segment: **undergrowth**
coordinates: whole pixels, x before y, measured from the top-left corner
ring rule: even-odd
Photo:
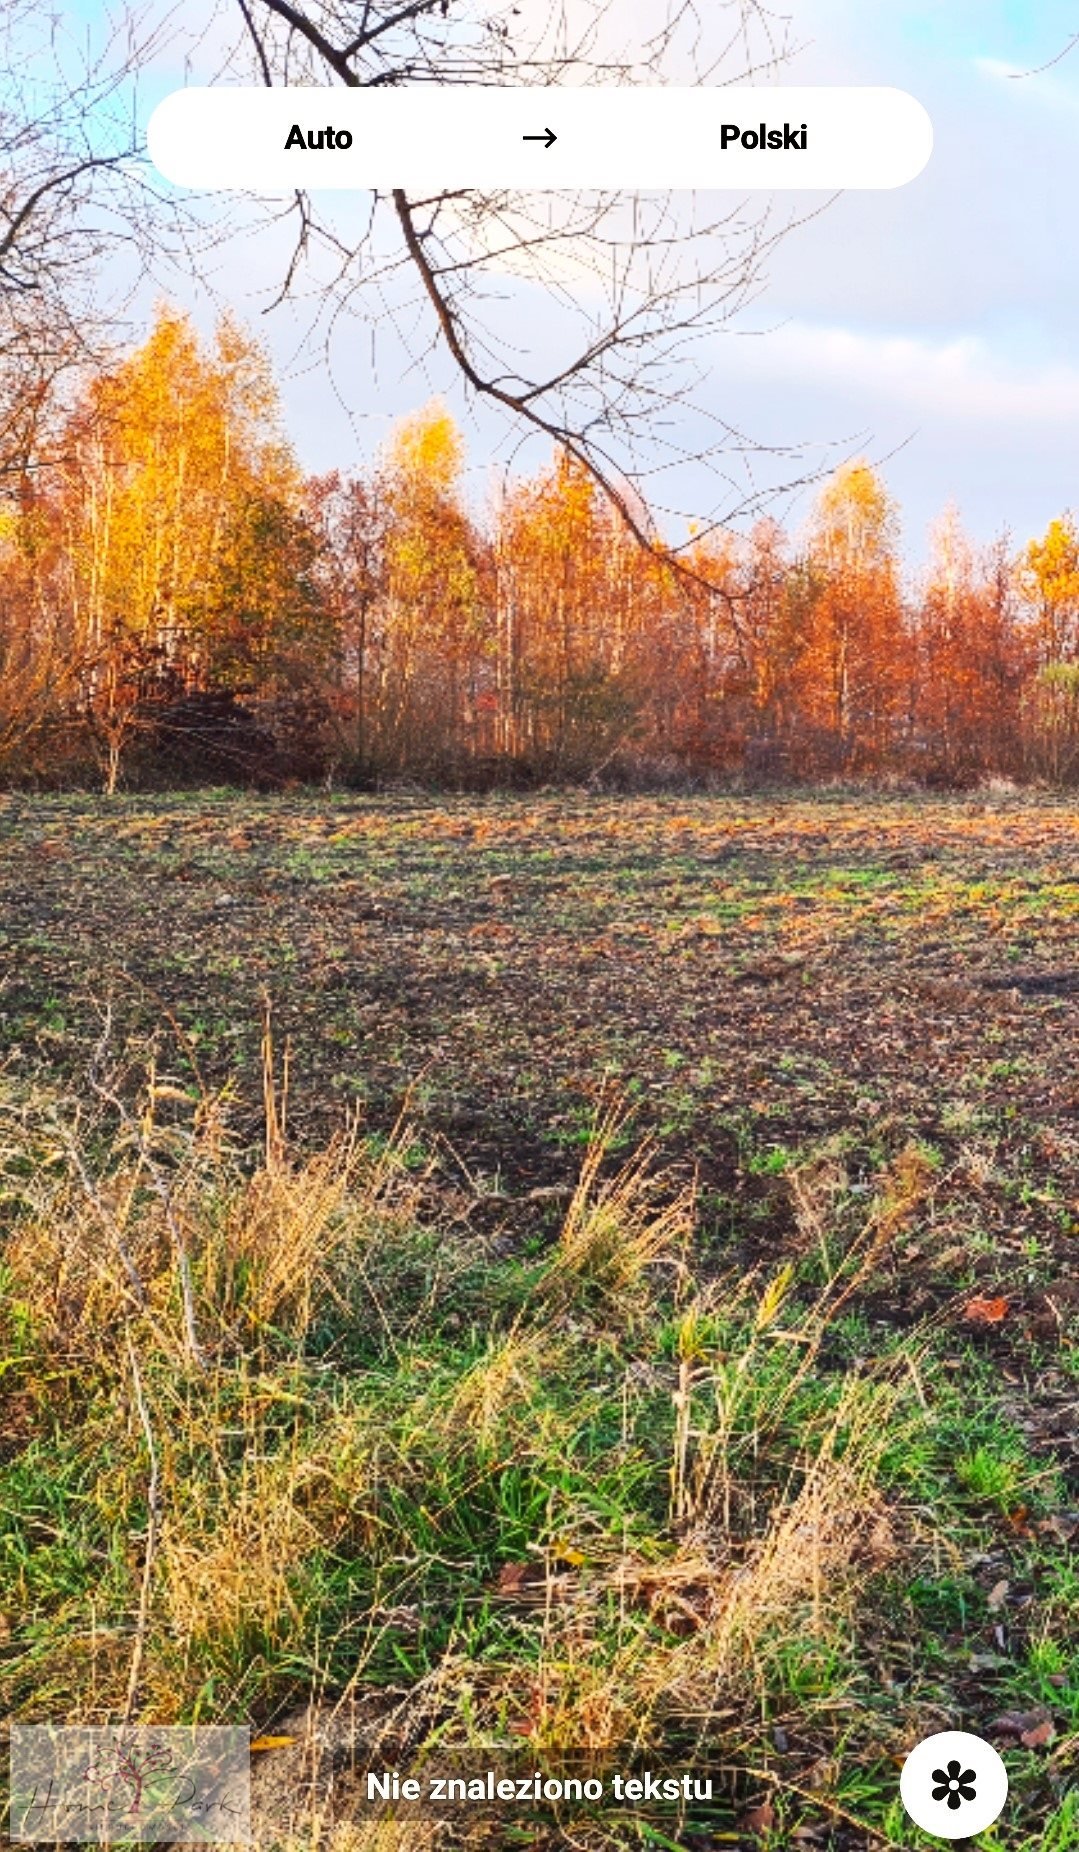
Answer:
[[[261,1729],[308,1700],[364,1705],[402,1754],[425,1744],[705,1760],[720,1773],[734,1839],[748,1808],[762,1837],[860,1830],[910,1844],[895,1798],[896,1771],[907,1747],[964,1705],[943,1640],[947,1604],[982,1601],[971,1566],[1000,1513],[1053,1508],[1053,1474],[1028,1459],[972,1355],[961,1385],[942,1366],[938,1333],[868,1334],[861,1307],[896,1238],[919,1215],[931,1168],[913,1146],[883,1171],[857,1223],[838,1237],[836,1164],[802,1167],[791,1179],[801,1238],[773,1269],[728,1278],[695,1269],[693,1192],[665,1178],[647,1146],[624,1160],[626,1116],[616,1101],[596,1114],[575,1194],[546,1248],[514,1241],[512,1223],[485,1239],[439,1209],[438,1177],[403,1124],[389,1140],[367,1141],[355,1126],[314,1156],[291,1151],[268,1043],[264,1148],[256,1154],[231,1144],[225,1095],[198,1099],[153,1073],[136,1101],[99,1080],[83,1105],[26,1091],[3,1100],[3,1462],[0,1474],[0,1671],[5,1709],[21,1721],[246,1721]],[[1063,1587],[1033,1667],[1073,1673],[1074,1587]],[[349,1828],[356,1847],[424,1845],[428,1829],[383,1821]],[[580,1844],[641,1844],[632,1821],[578,1839]],[[1068,1798],[1052,1817],[1068,1832]]]

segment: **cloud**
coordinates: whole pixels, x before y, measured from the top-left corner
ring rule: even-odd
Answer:
[[[1062,363],[1024,365],[1002,357],[982,338],[966,334],[938,342],[907,335],[884,335],[794,321],[759,336],[741,337],[725,349],[741,373],[774,385],[792,383],[831,390],[844,397],[858,397],[866,404],[889,402],[915,415],[979,425],[1066,427],[1079,419],[1079,369]],[[717,355],[717,370],[724,371],[724,355]]]

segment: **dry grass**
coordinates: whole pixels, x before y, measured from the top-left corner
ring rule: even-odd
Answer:
[[[881,1460],[910,1417],[902,1365],[814,1377],[824,1334],[908,1215],[925,1179],[913,1160],[886,1177],[862,1227],[812,1291],[793,1263],[769,1278],[695,1282],[687,1260],[693,1199],[653,1170],[648,1149],[611,1164],[626,1118],[617,1103],[599,1114],[561,1230],[537,1262],[460,1256],[458,1235],[416,1228],[426,1177],[414,1169],[408,1133],[377,1149],[354,1132],[315,1157],[293,1158],[280,1134],[245,1168],[211,1112],[157,1125],[160,1086],[137,1123],[122,1120],[111,1141],[55,1109],[9,1114],[8,1173],[18,1176],[19,1209],[6,1257],[5,1308],[22,1308],[24,1353],[15,1379],[38,1437],[65,1428],[80,1499],[92,1506],[94,1551],[116,1551],[107,1595],[80,1568],[53,1597],[34,1587],[29,1560],[10,1596],[37,1618],[17,1700],[20,1715],[265,1716],[288,1695],[327,1684],[356,1694],[385,1684],[390,1664],[412,1663],[395,1712],[404,1739],[613,1754],[725,1737],[761,1704],[787,1643],[841,1647],[872,1579],[897,1547],[881,1486]],[[341,1846],[397,1846],[397,1826],[363,1823]]]
[[[302,1344],[317,1313],[339,1296],[340,1282],[352,1278],[378,1244],[411,1227],[422,1180],[407,1165],[412,1142],[403,1126],[385,1146],[369,1147],[352,1131],[315,1156],[292,1162],[278,1152],[254,1170],[223,1143],[215,1117],[197,1114],[191,1127],[159,1126],[152,1114],[163,1092],[156,1084],[148,1092],[133,1135],[130,1121],[110,1145],[107,1173],[92,1177],[79,1149],[100,1143],[102,1122],[63,1118],[55,1108],[34,1119],[32,1150],[19,1149],[31,1176],[21,1187],[21,1212],[4,1251],[14,1288],[32,1293],[36,1328],[63,1354],[91,1361],[96,1351],[109,1357],[118,1334],[135,1328],[157,1354],[173,1363],[204,1367],[208,1358],[253,1351],[271,1338]],[[13,1145],[29,1113],[25,1103],[8,1128]]]
[[[630,1117],[625,1101],[614,1095],[595,1114],[576,1185],[559,1236],[555,1257],[547,1279],[552,1287],[568,1280],[592,1288],[612,1304],[624,1306],[639,1296],[650,1269],[662,1262],[671,1267],[678,1265],[694,1227],[694,1191],[685,1188],[663,1199],[662,1180],[655,1175],[655,1149],[645,1140],[631,1160],[610,1174],[608,1154],[620,1144]]]

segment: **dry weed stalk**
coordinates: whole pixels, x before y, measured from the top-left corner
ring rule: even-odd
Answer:
[[[586,1282],[613,1302],[625,1304],[638,1294],[649,1266],[680,1257],[694,1226],[695,1190],[685,1187],[664,1203],[657,1204],[657,1193],[663,1181],[653,1170],[654,1144],[645,1139],[630,1160],[612,1176],[604,1177],[603,1166],[610,1150],[616,1147],[631,1115],[623,1099],[616,1096],[601,1106],[594,1119],[574,1193],[570,1200],[548,1276],[549,1283]]]
[[[124,1723],[130,1722],[138,1693],[146,1644],[160,1523],[160,1462],[136,1355],[129,1337],[127,1347],[134,1398],[147,1452],[149,1471],[146,1496],[147,1519],[138,1607],[124,1711]]]
[[[521,1330],[517,1324],[508,1333],[491,1339],[486,1352],[459,1380],[443,1418],[450,1429],[468,1434],[469,1442],[482,1448],[491,1444],[503,1428],[507,1415],[518,1408],[528,1413],[531,1388],[545,1367],[557,1368],[557,1354],[550,1336],[542,1330]]]
[[[831,1321],[875,1270],[896,1236],[904,1231],[927,1198],[933,1173],[929,1158],[921,1147],[913,1143],[906,1145],[885,1169],[869,1215],[837,1266],[832,1263],[827,1237],[828,1226],[835,1220],[835,1204],[848,1184],[845,1172],[834,1160],[824,1159],[795,1168],[789,1178],[798,1226],[806,1244],[816,1244],[829,1282],[819,1301],[819,1320],[822,1326]]]
[[[265,1169],[271,1175],[284,1166],[288,1152],[287,1131],[290,1067],[290,1047],[286,1040],[282,1058],[280,1079],[278,1079],[272,1024],[272,1002],[267,992],[262,997],[262,1030],[260,1052],[263,1106]]]

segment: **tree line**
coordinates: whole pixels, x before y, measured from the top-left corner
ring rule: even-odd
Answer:
[[[936,526],[929,569],[913,584],[900,568],[897,509],[867,463],[849,463],[824,485],[805,534],[795,538],[766,518],[745,535],[711,533],[676,553],[641,542],[581,462],[563,450],[534,477],[508,481],[478,514],[464,493],[464,447],[450,416],[435,404],[399,425],[376,464],[355,474],[304,475],[282,430],[274,383],[260,346],[228,319],[204,342],[184,316],[163,308],[141,348],[92,372],[42,426],[0,502],[0,777],[8,786],[335,779],[360,785],[401,778],[468,784],[559,779],[902,777],[958,787],[992,775],[1066,783],[1079,777],[1079,530],[1066,514],[1019,552],[1005,539],[979,553],[950,512]]]

